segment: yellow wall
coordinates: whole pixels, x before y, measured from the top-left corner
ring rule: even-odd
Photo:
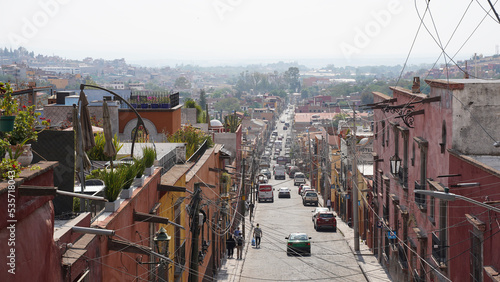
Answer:
[[[167,192],[164,196],[160,198],[160,203],[159,214],[160,216],[168,218],[170,221],[175,222],[175,210],[174,205],[178,198],[185,196],[185,192]],[[168,235],[171,236],[171,240],[169,246],[170,259],[175,260],[175,240],[174,238],[175,234],[174,225],[168,224],[169,225],[160,224],[159,228],[164,227]],[[185,210],[186,207],[185,202],[182,202],[180,207],[181,211],[180,220],[180,224],[183,226],[190,226],[186,221]],[[186,183],[185,178],[185,174],[179,178],[179,180],[173,186],[185,187]],[[175,268],[174,266],[171,266],[168,273],[169,281],[173,281]],[[180,233],[181,243],[186,237],[186,230],[180,228]]]

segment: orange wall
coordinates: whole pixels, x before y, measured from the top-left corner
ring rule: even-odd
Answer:
[[[181,105],[180,105],[172,109],[136,109],[142,118],[148,119],[155,124],[158,133],[166,132],[170,135],[174,133],[181,128]],[[136,115],[132,110],[128,109],[119,109],[119,132],[123,134],[125,126],[128,122],[138,117]]]

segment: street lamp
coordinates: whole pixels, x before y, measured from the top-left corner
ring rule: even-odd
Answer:
[[[391,173],[394,175],[398,175],[399,173],[400,168],[401,160],[397,155],[393,155],[390,159]]]
[[[168,257],[168,250],[169,242],[171,238],[166,232],[166,230],[162,227],[161,227],[154,238],[154,242],[157,249],[157,252]]]
[[[480,206],[490,210],[495,211],[500,213],[500,208],[499,208],[483,203],[461,195],[457,195],[457,194],[438,191],[420,190],[414,190],[415,194],[417,194],[428,195],[442,200],[449,201],[455,201],[456,199],[460,199]]]

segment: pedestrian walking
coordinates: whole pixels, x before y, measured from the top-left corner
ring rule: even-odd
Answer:
[[[253,234],[256,242],[256,248],[260,248],[260,244],[262,235],[262,230],[259,225],[258,223],[254,229],[254,230]]]
[[[241,235],[241,231],[239,227],[237,227],[237,228],[234,232],[234,236],[237,237]]]
[[[331,200],[329,199],[327,199],[327,204],[326,202],[328,210],[330,211],[331,209]]]
[[[236,237],[236,241],[237,255],[237,259],[242,259],[242,252],[244,243],[244,239],[242,235]]]
[[[227,252],[228,258],[233,258],[234,253],[234,249],[236,245],[236,242],[233,236],[231,234],[228,239],[226,241],[226,245],[228,253]]]

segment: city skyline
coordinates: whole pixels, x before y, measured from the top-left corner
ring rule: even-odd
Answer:
[[[22,46],[37,54],[56,55],[69,59],[80,60],[86,57],[109,59],[125,58],[129,63],[147,66],[157,66],[179,64],[218,65],[235,65],[283,61],[288,62],[294,61],[312,67],[330,64],[338,66],[389,65],[403,65],[408,55],[410,64],[432,63],[438,59],[442,45],[449,56],[446,61],[441,57],[439,63],[468,59],[475,53],[487,55],[498,54],[498,40],[491,36],[500,28],[493,12],[486,14],[490,7],[488,3],[459,1],[454,4],[456,12],[451,12],[446,3],[431,3],[426,10],[426,3],[409,3],[395,0],[387,1],[371,1],[365,0],[347,3],[318,0],[304,2],[296,0],[290,1],[277,0],[273,2],[232,0],[203,1],[199,0],[177,2],[149,1],[138,7],[135,1],[123,1],[116,3],[98,2],[94,0],[83,2],[66,0],[35,1],[6,3],[6,11],[17,11],[5,15],[4,20],[10,24],[0,27],[0,46],[15,48]],[[425,26],[420,24],[420,17],[424,18]]]

